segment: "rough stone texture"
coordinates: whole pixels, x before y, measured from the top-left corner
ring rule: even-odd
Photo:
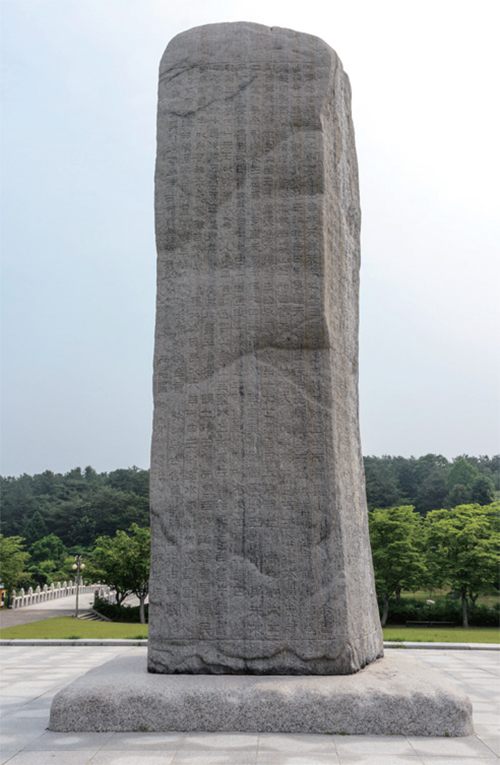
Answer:
[[[119,658],[91,671],[56,695],[52,704],[49,729],[59,731],[228,731],[304,733],[336,733],[382,735],[443,736],[472,735],[472,708],[468,697],[439,672],[403,655],[396,655],[376,661],[355,675],[322,677],[260,676],[153,675],[147,672],[145,659],[138,657]]]
[[[384,653],[374,589],[358,421],[358,291],[360,214],[357,169],[348,80],[334,51],[318,38],[289,30],[246,23],[201,26],[176,36],[169,44],[160,65],[156,183],[156,219],[158,275],[151,480],[152,562],[150,597],[149,670],[168,673],[349,674]]]

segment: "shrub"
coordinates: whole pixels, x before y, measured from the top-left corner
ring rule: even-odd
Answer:
[[[140,623],[140,610],[139,606],[132,606],[112,604],[107,601],[96,598],[93,608],[98,612],[112,621],[115,622]],[[148,604],[145,607],[145,614],[146,622],[148,622]]]
[[[398,603],[391,599],[387,624],[403,624],[407,621],[443,621],[453,622],[459,627],[462,622],[460,601],[447,598],[438,598],[435,604],[428,604],[413,598],[404,598]],[[499,626],[500,620],[500,604],[490,607],[480,604],[469,611],[469,622],[470,626],[494,627]],[[379,602],[379,611],[382,615],[383,604]]]

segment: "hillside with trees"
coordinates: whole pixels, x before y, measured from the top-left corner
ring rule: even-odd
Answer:
[[[418,458],[413,457],[371,456],[364,458],[367,500],[369,510],[388,508],[397,506],[410,505],[424,518],[431,510],[447,509],[463,504],[474,503],[486,505],[494,501],[500,490],[500,455],[472,457],[468,455],[458,456],[450,462],[442,455],[428,454]]]
[[[365,463],[370,532],[377,594],[383,622],[428,619],[448,620],[495,625],[498,618],[498,583],[499,503],[499,458],[459,456],[450,462],[442,456],[430,454],[422,457],[365,457]],[[85,555],[86,579],[107,583],[116,591],[118,602],[133,591],[140,600],[140,619],[144,622],[149,568],[149,471],[134,467],[100,474],[88,466],[85,470],[77,468],[63,475],[46,471],[38,475],[1,478],[2,508],[0,543],[0,576],[9,595],[13,588],[43,586],[72,578],[75,553]],[[402,591],[432,590],[437,587],[448,593],[437,605],[431,598],[425,603],[401,597]],[[477,605],[480,596],[494,596],[496,606]]]
[[[89,466],[83,470],[78,467],[64,474],[47,471],[32,476],[25,474],[18,477],[0,477],[2,504],[0,531],[6,537],[19,536],[24,538],[28,546],[52,534],[58,537],[67,548],[91,548],[99,536],[116,534],[117,530],[127,530],[133,522],[142,527],[149,525],[149,471],[133,467],[100,474]],[[364,458],[368,508],[372,510],[401,506],[412,506],[423,518],[432,510],[446,509],[467,503],[489,504],[497,498],[500,490],[500,455],[473,457],[462,455],[449,462],[443,455],[429,454],[421,457],[369,456]]]
[[[1,477],[2,509],[0,531],[5,537],[22,536],[29,546],[51,534],[57,536],[65,546],[70,548],[79,547],[85,549],[92,547],[99,536],[116,534],[117,530],[127,530],[133,522],[141,526],[149,526],[149,471],[136,468],[120,469],[107,473],[98,473],[90,466],[82,470],[78,467],[65,474],[55,473],[49,471],[31,476],[24,474],[18,477]]]

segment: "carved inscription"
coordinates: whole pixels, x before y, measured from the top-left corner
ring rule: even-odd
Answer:
[[[357,360],[359,217],[356,158],[350,112],[349,84],[335,53],[317,38],[283,29],[240,23],[202,26],[173,38],[160,67],[156,193],[158,281],[154,385],[155,406],[151,472],[152,546],[149,657],[150,671],[173,672],[352,673],[382,653],[381,633],[374,594],[358,427]]]

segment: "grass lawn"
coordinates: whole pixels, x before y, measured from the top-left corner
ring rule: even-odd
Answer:
[[[415,592],[407,591],[401,591],[401,599],[415,599],[424,602],[428,599],[432,599],[436,601],[448,600],[449,594],[449,588],[444,589],[420,590]],[[477,601],[478,605],[484,605],[490,607],[492,607],[499,603],[500,599],[500,595],[496,594],[492,595],[480,595]]]
[[[143,639],[148,637],[148,626],[135,623],[118,623],[77,620],[71,617],[58,617],[0,630],[0,639],[114,639]],[[402,626],[384,627],[384,639],[390,641],[489,643],[500,643],[500,630],[493,628],[472,628],[468,629],[458,628],[409,628]]]
[[[125,639],[143,639],[148,637],[148,626],[136,623],[116,623],[75,619],[71,617],[57,617],[6,628],[0,630],[0,639]]]
[[[487,643],[500,643],[500,630],[492,627],[474,627],[467,629],[457,627],[453,628],[416,628],[401,626],[391,626],[383,628],[384,638],[387,641],[414,642]]]

